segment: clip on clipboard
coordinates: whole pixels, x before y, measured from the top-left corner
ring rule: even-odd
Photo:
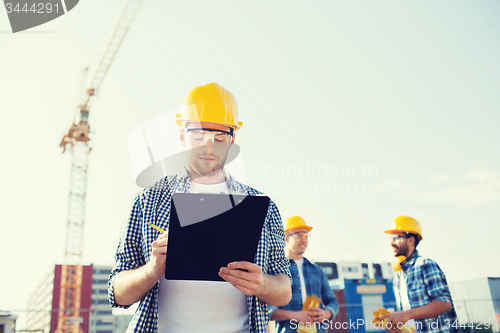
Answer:
[[[218,275],[219,269],[234,261],[243,261],[254,262],[254,260],[270,200],[268,196],[256,196],[194,193],[173,193],[172,209],[170,217],[165,276],[169,280],[188,280],[225,281]]]

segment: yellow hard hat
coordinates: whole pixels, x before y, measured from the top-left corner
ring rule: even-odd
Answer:
[[[285,220],[286,224],[284,232],[285,231],[286,232],[289,230],[296,228],[306,228],[308,232],[313,229],[312,228],[312,227],[306,225],[305,221],[300,217],[298,216],[293,216]]]
[[[198,86],[191,89],[185,97],[182,104],[181,111],[176,114],[176,122],[180,127],[184,121],[192,121],[209,122],[221,124],[229,126],[237,130],[242,124],[238,117],[238,109],[235,97],[232,93],[217,83],[209,83],[207,84]]]
[[[389,230],[383,231],[386,233],[391,234],[397,231],[417,234],[420,236],[420,240],[424,239],[423,238],[422,235],[422,230],[419,222],[415,219],[411,217],[405,216],[399,216],[393,221]]]

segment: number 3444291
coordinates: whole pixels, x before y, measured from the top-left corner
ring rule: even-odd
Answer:
[[[37,14],[50,13],[54,12],[59,14],[59,4],[52,5],[51,3],[33,3],[30,8],[26,2],[23,7],[20,3],[15,4],[9,3],[5,4],[8,14],[13,12],[20,13],[24,12],[25,13],[29,13],[29,12]]]

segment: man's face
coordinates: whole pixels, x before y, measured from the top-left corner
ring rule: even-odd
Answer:
[[[295,254],[302,255],[304,254],[307,248],[308,244],[308,232],[306,228],[295,228],[288,231],[286,235],[286,239],[287,246],[290,251]]]
[[[220,124],[205,122],[190,122],[186,128],[182,128],[180,132],[180,139],[186,149],[186,155],[188,166],[200,176],[208,175],[222,168],[226,161],[229,149],[234,142],[234,133],[232,137],[223,132],[231,132],[230,127]]]
[[[395,257],[402,255],[404,256],[408,256],[409,252],[409,243],[408,245],[409,240],[408,236],[405,233],[401,232],[393,232],[391,237],[391,245],[393,248]],[[396,239],[395,240],[392,236],[401,236]]]

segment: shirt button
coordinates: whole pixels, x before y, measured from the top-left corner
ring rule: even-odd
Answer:
[[[302,287],[297,288],[300,290],[301,288]]]

